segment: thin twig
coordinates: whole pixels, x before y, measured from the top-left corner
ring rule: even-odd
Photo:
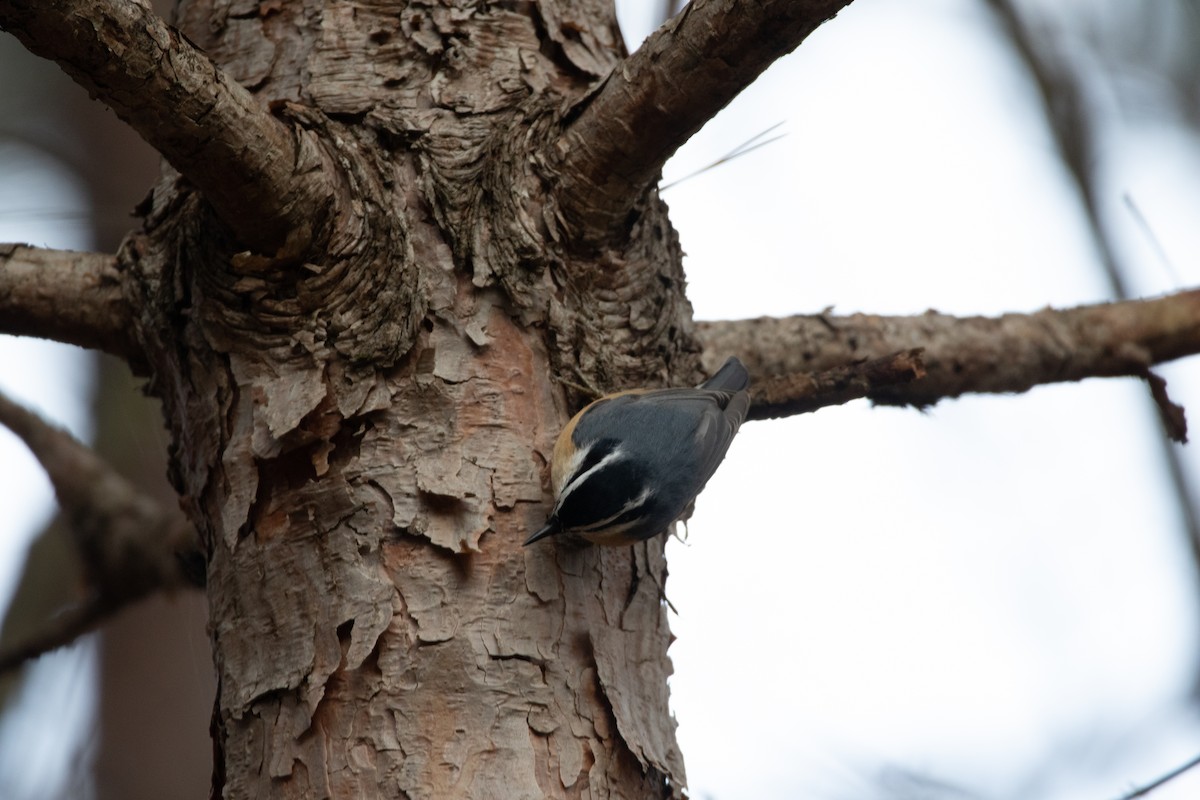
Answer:
[[[1200,765],[1200,754],[1197,757],[1146,785],[1126,794],[1122,795],[1118,800],[1135,800],[1135,798],[1142,797],[1159,788],[1168,782],[1178,777],[1188,771]]]
[[[1177,270],[1168,255],[1160,239],[1154,232],[1148,221],[1131,195],[1127,192],[1121,197],[1135,223],[1142,232],[1151,246],[1168,276],[1172,286],[1179,288],[1183,283]]]
[[[759,148],[775,142],[785,137],[786,133],[777,135],[763,141],[757,141],[767,134],[783,125],[783,122],[779,122],[742,143],[715,161],[710,163],[705,166],[671,182],[660,186],[658,191],[663,192],[688,180],[749,153]]]
[[[1158,411],[1164,429],[1171,441],[1184,445],[1187,441],[1187,424],[1184,408],[1171,400],[1167,392],[1167,381],[1147,368],[1139,374],[1147,383],[1150,389],[1152,398]]]
[[[730,0],[696,0],[665,23],[615,69],[591,96],[587,97],[558,140],[550,144],[542,158],[553,165],[558,177],[557,201],[564,221],[586,238],[606,235],[620,222],[639,196],[655,182],[663,164],[685,141],[777,59],[796,48],[814,30],[837,14],[851,0],[763,0],[752,5]]]
[[[0,653],[0,676],[4,676],[28,662],[59,648],[72,644],[80,637],[93,631],[117,609],[98,598],[47,620],[44,628],[28,639]]]

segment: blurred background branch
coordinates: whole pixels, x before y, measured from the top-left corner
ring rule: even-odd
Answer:
[[[1166,97],[1175,102],[1157,107],[1161,114],[1179,110],[1177,119],[1195,127],[1200,67],[1196,47],[1184,47],[1178,58],[1171,57],[1178,47],[1172,40],[1177,36],[1193,43],[1200,41],[1197,6],[1193,0],[1134,6],[1107,4],[1108,26],[1095,25],[1089,37],[1070,34],[1043,8],[1036,10],[1012,0],[988,0],[1006,37],[1033,80],[1057,152],[1074,187],[1095,246],[1097,262],[1115,300],[1128,300],[1136,294],[1103,199],[1115,191],[1105,183],[1107,151],[1119,138],[1114,128],[1120,107],[1153,108],[1144,95],[1145,60],[1157,58],[1167,67],[1160,73],[1167,81],[1155,88],[1169,88]],[[1198,576],[1200,573],[1200,505],[1180,452],[1173,443],[1169,423],[1164,419],[1164,436],[1156,440],[1169,475]],[[1130,209],[1136,209],[1126,191],[1119,192]],[[1200,697],[1200,672],[1193,691]],[[1139,212],[1134,220],[1141,226],[1146,224]],[[1151,400],[1163,408],[1153,390]],[[1170,25],[1181,26],[1172,33]]]

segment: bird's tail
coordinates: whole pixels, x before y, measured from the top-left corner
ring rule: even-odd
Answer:
[[[739,359],[731,355],[718,371],[699,386],[699,388],[734,393],[747,388],[750,382],[747,370]]]

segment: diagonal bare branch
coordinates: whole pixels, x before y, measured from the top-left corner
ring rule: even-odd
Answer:
[[[1133,800],[1150,794],[1188,771],[1200,766],[1200,755],[1195,758],[1163,775],[1147,784],[1122,795],[1118,800]]]
[[[185,583],[179,554],[195,549],[195,532],[178,509],[167,509],[141,493],[78,440],[0,394],[0,422],[23,440],[47,472],[87,570],[91,597],[85,605],[67,612],[34,638],[0,654],[0,674],[52,648],[66,644],[124,606],[155,591]]]
[[[43,628],[11,648],[0,651],[0,676],[4,676],[28,662],[59,648],[72,644],[79,638],[94,630],[118,609],[98,598],[93,601],[68,610],[59,616],[55,617]]]
[[[778,58],[794,50],[810,33],[848,4],[851,0],[765,0],[751,4],[730,0],[695,0],[648,38],[639,49],[614,69],[552,146],[552,155],[560,159],[559,205],[566,222],[580,232],[603,236],[620,222],[644,190],[655,181],[665,161],[704,124]]]
[[[1101,139],[1104,116],[1088,88],[1088,67],[1073,62],[1057,40],[1053,28],[1041,29],[1010,0],[987,0],[1016,55],[1028,70],[1061,160],[1078,192],[1079,200],[1096,246],[1097,261],[1107,280],[1115,300],[1125,300],[1130,298],[1128,271],[1109,225],[1105,221],[1102,206],[1103,194],[1098,176],[1103,154]],[[1165,439],[1157,439],[1171,480],[1196,562],[1200,565],[1200,510],[1180,453]],[[1186,427],[1179,424],[1182,414],[1166,396],[1162,379],[1147,371],[1144,375],[1168,437],[1175,441],[1185,441]]]
[[[132,335],[132,313],[123,295],[115,256],[109,254],[52,250],[17,244],[0,243],[0,333],[38,337],[104,351],[136,364],[142,355]]]
[[[1,0],[0,28],[16,36],[31,52],[56,62],[95,98],[105,103],[201,190],[217,212],[248,247],[273,255],[287,242],[291,251],[307,244],[332,195],[329,170],[322,168],[315,151],[258,103],[252,95],[221,71],[208,57],[153,12],[148,4],[131,0]]]
[[[827,314],[698,323],[698,334],[705,349],[703,366],[712,371],[729,355],[739,355],[758,382],[773,376],[821,371],[920,347],[926,375],[920,380],[876,390],[869,395],[878,402],[924,406],[967,393],[1020,393],[1040,384],[1081,380],[1089,377],[1144,376],[1150,366],[1200,352],[1200,290],[1190,290],[1158,298],[989,317],[958,317],[932,312],[910,317],[888,317],[860,314],[838,317]]]

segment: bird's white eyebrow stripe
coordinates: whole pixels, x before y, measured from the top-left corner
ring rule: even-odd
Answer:
[[[620,447],[616,447],[593,466],[583,472],[571,477],[560,493],[556,506],[560,508],[571,492],[585,481],[587,477],[608,464],[622,457],[624,453]],[[581,463],[591,449],[590,445],[580,458]]]
[[[628,512],[643,505],[653,493],[651,489],[646,488],[635,498],[627,503],[616,513],[606,518],[575,530],[582,533],[591,532],[604,527],[613,521]],[[613,532],[618,533],[633,527],[637,521],[635,520],[619,526]]]
[[[592,443],[584,447],[573,451],[564,470],[564,484],[554,486],[555,494],[560,498],[566,485],[570,483],[575,473],[596,444]]]

